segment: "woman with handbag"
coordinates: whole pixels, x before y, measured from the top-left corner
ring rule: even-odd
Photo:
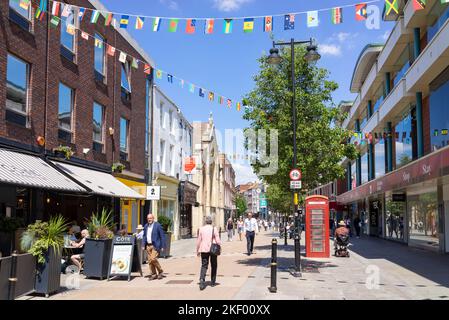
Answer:
[[[200,288],[200,290],[204,290],[206,286],[205,279],[209,263],[209,258],[211,265],[211,285],[213,288],[216,284],[217,266],[217,258],[221,251],[221,241],[219,237],[218,229],[212,225],[212,218],[208,215],[205,220],[206,224],[202,227],[200,229],[198,234],[196,250],[197,256],[201,256]]]

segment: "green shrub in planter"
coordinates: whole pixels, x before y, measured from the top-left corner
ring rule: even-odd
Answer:
[[[35,289],[37,293],[42,293],[47,296],[51,293],[58,291],[60,287],[60,270],[62,250],[64,245],[64,235],[67,231],[69,227],[64,217],[60,215],[51,218],[48,222],[37,221],[33,224],[29,225],[26,231],[22,234],[21,241],[21,245],[22,249],[27,251],[37,258],[37,272],[35,284]]]
[[[157,218],[157,223],[158,221],[161,225],[164,231],[167,232],[170,228],[172,224],[172,220],[168,217],[163,215],[159,215]]]

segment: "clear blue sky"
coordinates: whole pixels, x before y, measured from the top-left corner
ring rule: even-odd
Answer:
[[[159,32],[152,32],[152,21],[146,20],[142,30],[134,30],[134,19],[132,18],[128,27],[128,31],[154,60],[157,67],[217,93],[238,100],[253,88],[253,77],[258,71],[258,58],[268,52],[272,44],[268,33],[262,32],[262,19],[256,19],[253,33],[247,34],[243,33],[243,20],[235,21],[232,34],[222,34],[222,21],[217,21],[213,35],[205,35],[203,22],[198,22],[196,34],[190,35],[185,33],[185,21],[180,21],[177,33],[168,33],[168,21],[163,21]],[[307,28],[305,14],[296,16],[295,30],[284,31],[283,17],[274,18],[274,35],[276,40],[288,40],[292,37],[300,41],[312,37],[316,38],[322,58],[319,62],[319,66],[329,69],[331,73],[330,78],[339,84],[339,88],[334,95],[334,101],[353,99],[355,95],[349,93],[349,85],[356,60],[363,47],[369,43],[384,43],[394,23],[381,21],[379,30],[369,30],[363,22],[355,21],[355,8],[343,8],[343,23],[339,25],[332,25],[329,11],[319,13],[320,26],[313,28]],[[101,0],[110,11],[153,16],[186,17],[232,17],[269,15],[320,9],[357,3],[357,0],[323,0],[317,1],[295,0],[113,0]],[[234,105],[232,110],[217,103],[210,103],[207,98],[200,98],[197,92],[190,94],[186,86],[182,91],[176,81],[170,85],[165,75],[162,80],[156,80],[156,84],[178,105],[189,121],[206,121],[211,110],[217,127],[222,133],[226,129],[245,128],[248,124],[242,118],[243,112],[237,112]],[[247,169],[237,166],[238,183],[250,177]],[[373,4],[379,7],[382,13],[384,0]]]

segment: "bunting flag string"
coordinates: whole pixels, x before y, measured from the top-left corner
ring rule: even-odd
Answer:
[[[222,31],[225,35],[233,33],[233,27],[236,21],[243,21],[243,33],[253,33],[257,23],[261,23],[263,32],[274,32],[274,18],[279,17],[283,17],[284,21],[284,30],[295,30],[295,21],[298,15],[306,15],[306,23],[307,27],[317,27],[319,24],[319,12],[330,12],[330,16],[332,24],[339,24],[343,23],[342,17],[344,8],[352,8],[355,13],[355,21],[367,20],[367,5],[377,3],[384,1],[387,8],[388,14],[392,12],[398,13],[398,0],[372,0],[333,7],[312,10],[260,16],[230,17],[216,17],[196,18],[192,17],[188,18],[182,17],[161,17],[127,13],[106,11],[66,4],[60,1],[52,0],[52,14],[57,16],[62,7],[63,9],[61,17],[66,17],[64,13],[68,14],[74,8],[79,10],[79,18],[82,19],[86,11],[91,11],[91,23],[97,23],[98,19],[101,13],[105,18],[105,26],[110,25],[113,16],[121,17],[119,27],[126,29],[130,24],[130,19],[135,20],[134,29],[139,30],[144,29],[144,23],[145,19],[153,21],[152,26],[152,32],[159,32],[163,21],[168,24],[167,30],[171,33],[178,32],[179,21],[185,21],[185,33],[192,34],[196,32],[199,25],[204,21],[204,34],[213,34],[216,21],[223,20],[223,27]],[[413,0],[415,10],[419,10],[425,8],[426,0]],[[29,3],[29,0],[21,0],[21,3]],[[449,0],[441,0],[443,4]]]
[[[152,68],[147,62],[140,60],[125,52],[114,47],[108,43],[88,33],[83,31],[77,26],[69,23],[66,27],[66,32],[74,35],[77,30],[80,32],[81,38],[87,41],[90,39],[94,39],[94,46],[100,48],[105,48],[107,56],[115,57],[118,51],[119,62],[126,63],[126,61],[130,61],[133,68],[138,70],[139,64],[143,64],[143,72],[148,75],[151,74]],[[204,98],[206,93],[210,102],[214,102],[217,100],[218,104],[222,105],[225,99],[229,108],[232,106],[232,100],[222,95],[220,95],[210,90],[198,85],[192,83],[158,68],[155,68],[155,78],[161,80],[164,74],[167,76],[168,83],[172,84],[178,81],[182,89],[186,83],[190,93],[194,93],[197,87],[200,98]],[[57,27],[59,24],[61,19],[57,16],[52,16],[50,21],[52,27]],[[241,102],[236,102],[236,109],[240,111],[242,104]],[[218,100],[214,98],[218,96]],[[246,105],[242,107],[248,108]]]

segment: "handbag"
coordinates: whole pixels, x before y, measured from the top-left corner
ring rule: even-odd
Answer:
[[[214,228],[213,226],[212,235],[211,243],[210,254],[212,255],[219,256],[221,253],[221,246],[219,244],[215,243],[213,243],[214,238],[215,240]]]

